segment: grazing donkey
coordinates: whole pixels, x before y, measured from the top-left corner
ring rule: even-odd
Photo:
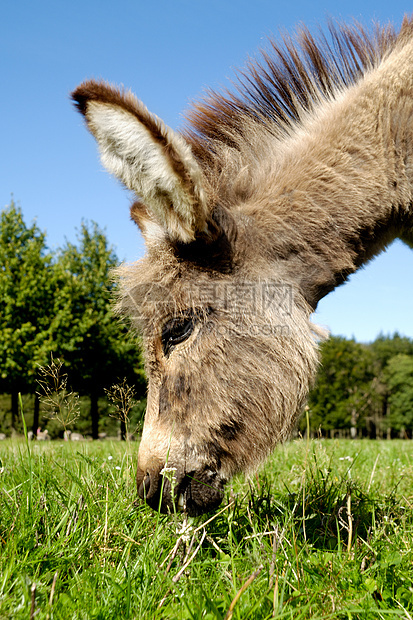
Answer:
[[[413,244],[413,20],[405,18],[399,33],[386,26],[368,34],[361,26],[330,25],[329,34],[317,40],[303,27],[294,39],[286,38],[242,72],[237,93],[211,94],[191,108],[188,127],[180,134],[167,127],[131,94],[100,82],[86,81],[72,95],[99,145],[103,165],[139,197],[130,214],[142,231],[148,251],[142,261],[120,268],[121,290],[119,308],[131,315],[143,335],[149,381],[148,404],[138,462],[137,484],[140,496],[153,507],[168,511],[175,502],[191,514],[200,514],[218,507],[226,481],[237,472],[251,470],[281,441],[287,438],[301,411],[317,369],[317,343],[322,333],[308,320],[319,300],[397,237]]]

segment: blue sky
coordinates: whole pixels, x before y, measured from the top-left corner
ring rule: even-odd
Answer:
[[[135,1],[129,0],[16,1],[2,3],[0,10],[1,112],[0,119],[0,207],[9,205],[11,194],[21,206],[28,222],[35,219],[40,228],[47,231],[49,246],[61,246],[66,239],[73,241],[82,218],[97,221],[106,231],[120,258],[131,261],[143,255],[144,247],[139,233],[129,220],[128,209],[131,197],[101,168],[94,143],[69,101],[69,92],[86,77],[101,78],[131,88],[146,105],[176,130],[182,123],[182,111],[208,87],[225,86],[234,69],[243,65],[248,56],[254,56],[270,35],[277,36],[282,29],[290,31],[301,21],[313,28],[330,16],[348,19],[356,18],[369,25],[373,19],[400,24],[403,14],[412,11],[412,5],[401,0],[385,1],[326,0],[322,1],[216,0]],[[413,338],[413,252],[397,241],[392,247],[320,303],[316,319],[334,333],[370,342],[379,332],[390,333],[396,331]]]

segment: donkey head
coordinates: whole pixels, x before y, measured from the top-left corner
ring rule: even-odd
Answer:
[[[310,309],[285,266],[286,260],[269,253],[265,229],[255,216],[256,206],[246,197],[231,204],[216,192],[205,174],[203,162],[194,156],[189,141],[166,126],[129,93],[123,93],[102,83],[86,82],[72,94],[99,146],[103,165],[140,198],[131,209],[132,219],[140,226],[148,252],[142,261],[119,269],[122,288],[120,307],[130,315],[142,333],[149,384],[148,403],[138,461],[137,483],[139,495],[155,509],[169,510],[175,503],[194,515],[214,509],[221,502],[226,481],[237,472],[250,470],[266,457],[276,443],[287,437],[302,407],[317,364],[316,348],[309,319]]]

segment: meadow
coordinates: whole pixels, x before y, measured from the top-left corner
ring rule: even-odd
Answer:
[[[121,442],[27,442],[23,440],[4,440],[0,445],[0,618],[26,619],[185,619],[328,619],[413,618],[413,441],[317,440],[298,439],[279,447],[255,476],[237,478],[228,487],[225,500],[217,513],[191,519],[181,514],[159,515],[137,501],[134,476],[138,444]]]

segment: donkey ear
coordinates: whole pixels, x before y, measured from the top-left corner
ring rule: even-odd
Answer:
[[[140,201],[135,201],[131,207],[130,212],[131,219],[138,225],[147,246],[154,244],[165,239],[165,232],[161,225],[155,219],[150,210]]]
[[[72,96],[79,110],[84,116],[91,132],[98,142],[102,161],[105,167],[141,198],[155,221],[171,240],[186,243],[194,240],[197,235],[207,231],[208,210],[206,197],[202,182],[202,173],[189,145],[182,136],[168,127],[157,117],[149,113],[146,107],[129,92],[126,93],[104,83],[92,81],[86,81],[73,92]]]

